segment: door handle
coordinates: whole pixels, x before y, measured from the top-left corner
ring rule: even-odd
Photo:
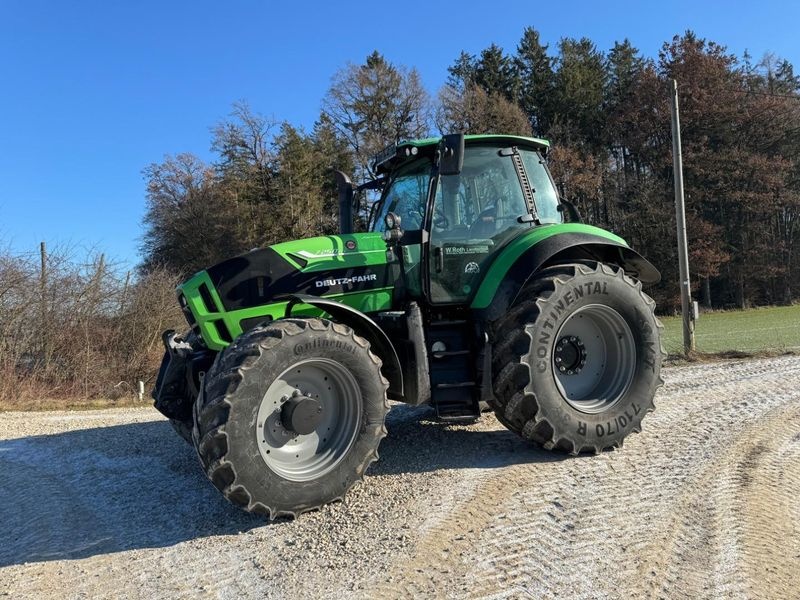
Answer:
[[[437,273],[442,273],[444,264],[443,257],[443,252],[442,248],[438,246],[434,248],[434,259],[435,269]]]

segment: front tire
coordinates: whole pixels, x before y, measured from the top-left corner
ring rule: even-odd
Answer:
[[[186,421],[170,418],[169,417],[169,422],[175,432],[186,442],[191,445],[193,444],[192,433],[193,425],[191,421]]]
[[[572,264],[553,267],[542,272],[525,291],[525,295],[509,313],[493,325],[495,348],[493,366],[495,389],[494,409],[501,423],[525,438],[547,449],[559,449],[569,453],[596,452],[621,445],[627,435],[641,430],[642,418],[652,410],[655,391],[663,382],[659,373],[664,355],[660,340],[661,325],[654,315],[655,302],[641,291],[641,284],[626,276],[620,268],[604,264]]]
[[[388,408],[386,379],[381,374],[381,361],[370,351],[368,342],[343,325],[322,319],[282,319],[245,333],[219,355],[205,379],[195,407],[194,443],[200,460],[210,480],[228,500],[246,510],[273,517],[297,515],[343,497],[349,488],[361,479],[368,466],[378,458],[377,448],[386,431],[384,423]]]

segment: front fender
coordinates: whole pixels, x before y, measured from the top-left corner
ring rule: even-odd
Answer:
[[[290,298],[286,308],[285,316],[289,317],[294,306],[298,304],[304,304],[312,306],[330,315],[337,321],[350,327],[360,336],[368,340],[374,353],[380,357],[383,363],[383,370],[389,382],[388,394],[391,399],[400,400],[404,397],[402,370],[395,348],[386,334],[371,318],[357,309],[331,299],[301,294],[293,294]]]
[[[627,274],[647,284],[660,282],[660,273],[650,262],[628,246],[624,239],[600,228],[576,223],[541,226],[516,239],[503,249],[491,264],[471,304],[471,308],[480,311],[488,322],[494,320],[505,314],[515,302],[519,293],[536,273],[545,267],[558,262],[568,262],[572,260],[592,260],[621,266]]]

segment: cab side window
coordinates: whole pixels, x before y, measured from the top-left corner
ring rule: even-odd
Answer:
[[[422,160],[411,164],[392,179],[384,196],[380,213],[375,224],[375,231],[383,231],[385,227],[384,218],[390,212],[400,216],[402,229],[407,230],[422,230],[430,179],[430,161]]]
[[[492,238],[509,230],[521,227],[516,218],[528,211],[525,202],[512,161],[507,157],[498,156],[499,148],[493,146],[469,147],[465,156],[463,169],[460,175],[441,177],[437,188],[433,223],[434,229],[433,236],[442,238],[481,239]]]

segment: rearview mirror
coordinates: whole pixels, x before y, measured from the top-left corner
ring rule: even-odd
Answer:
[[[463,133],[458,134],[451,134],[443,136],[440,146],[439,171],[440,175],[459,175],[463,167],[465,139]]]

